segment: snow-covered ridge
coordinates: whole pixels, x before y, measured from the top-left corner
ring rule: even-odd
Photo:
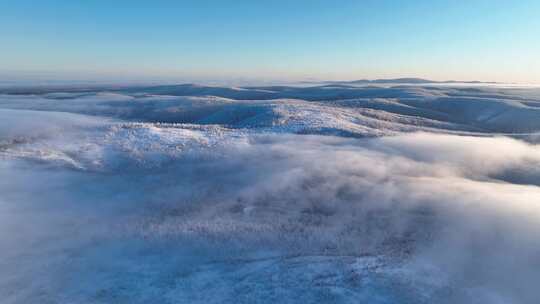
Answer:
[[[414,131],[468,133],[533,133],[540,130],[540,93],[535,89],[508,89],[488,86],[471,88],[463,87],[424,87],[414,86],[376,87],[337,86],[293,87],[230,88],[182,85],[135,88],[110,92],[64,92],[39,95],[0,95],[0,108],[58,111],[112,117],[131,121],[203,124],[217,124],[233,128],[262,129],[296,133],[341,135],[358,137],[383,135]]]
[[[280,98],[236,99],[231,96],[216,96],[230,89],[237,94],[250,94],[250,88],[209,89],[192,86],[189,96],[178,96],[188,91],[151,92],[140,88],[136,91],[94,91],[0,96],[0,270],[0,295],[5,303],[188,303],[286,303],[300,299],[308,303],[511,303],[536,303],[540,244],[536,233],[540,228],[540,147],[537,143],[539,99],[535,91],[519,89],[426,87],[358,88],[336,85],[316,88],[269,87],[252,89],[258,94],[284,94]]]

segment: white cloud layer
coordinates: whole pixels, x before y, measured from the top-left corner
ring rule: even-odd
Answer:
[[[540,228],[540,146],[504,137],[479,137],[416,133],[368,139],[351,139],[316,135],[264,134],[216,126],[131,124],[71,114],[9,110],[0,110],[0,269],[0,293],[5,303],[56,302],[127,302],[131,303],[164,302],[248,303],[302,298],[309,302],[356,302],[363,299],[383,303],[537,303],[540,274],[540,241],[536,235]]]

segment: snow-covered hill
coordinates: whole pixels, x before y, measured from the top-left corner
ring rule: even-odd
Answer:
[[[389,88],[344,86],[239,88],[209,87],[190,85],[179,85],[131,89],[114,92],[50,93],[42,95],[0,95],[0,104],[2,108],[66,112],[118,118],[131,121],[203,124],[218,124],[233,128],[255,128],[267,131],[343,135],[360,137],[385,135],[403,131],[412,131],[492,133],[532,133],[540,130],[540,98],[534,89],[505,89],[497,87],[430,87],[406,86]]]
[[[100,91],[87,90],[0,95],[0,294],[3,303],[335,303],[536,303],[540,244],[536,234],[540,226],[540,150],[536,133],[540,131],[540,95],[537,89],[490,86],[405,86],[383,87],[335,84],[313,87],[286,87],[226,88],[189,85],[146,87]]]

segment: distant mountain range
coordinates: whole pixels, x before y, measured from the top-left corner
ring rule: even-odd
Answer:
[[[478,84],[494,84],[498,82],[469,81],[458,81],[454,80],[444,81],[437,81],[420,78],[394,78],[392,79],[376,79],[374,80],[364,79],[348,81],[323,81],[318,83],[344,84],[418,84],[441,83],[457,83]]]
[[[43,94],[57,92],[77,92],[79,93],[101,91],[128,92],[127,93],[144,91],[145,93],[161,95],[186,96],[214,96],[237,99],[257,99],[296,98],[311,100],[321,98],[327,98],[330,93],[329,89],[335,89],[336,86],[349,86],[352,88],[356,85],[375,85],[379,84],[398,85],[461,84],[498,84],[498,82],[466,81],[437,81],[419,78],[397,78],[393,79],[378,79],[372,80],[364,79],[348,81],[307,81],[301,82],[307,86],[320,86],[327,87],[323,96],[319,92],[314,96],[307,96],[313,88],[292,86],[250,86],[234,87],[201,85],[189,83],[185,84],[151,85],[147,86],[139,84],[135,85],[47,85],[25,86],[12,86],[0,87],[0,94]],[[365,92],[358,92],[363,96]]]

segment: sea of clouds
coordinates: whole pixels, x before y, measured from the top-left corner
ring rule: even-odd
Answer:
[[[330,136],[264,133],[213,125],[133,123],[110,118],[48,111],[0,110],[0,294],[3,303],[224,303],[324,302],[355,303],[362,299],[373,303],[537,303],[540,270],[540,145],[506,137],[464,136],[420,132],[370,138],[347,138]]]

